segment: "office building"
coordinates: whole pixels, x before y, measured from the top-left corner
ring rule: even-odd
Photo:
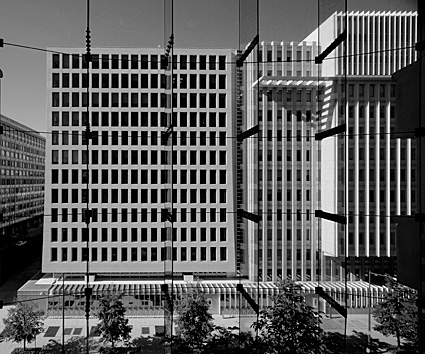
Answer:
[[[93,48],[93,57],[88,76],[84,60],[84,49],[51,48],[64,54],[49,54],[47,62],[48,72],[47,90],[48,124],[46,184],[45,221],[42,271],[46,273],[86,274],[89,260],[89,273],[94,276],[161,277],[168,273],[180,278],[185,273],[196,273],[203,277],[221,277],[234,276],[236,271],[235,257],[234,160],[234,68],[230,63],[235,59],[233,50],[175,50],[170,68],[162,69],[161,57],[165,52],[160,49]],[[92,214],[89,225],[84,222],[83,215],[87,205]],[[88,122],[92,134],[87,148],[85,130]]]
[[[45,150],[45,138],[34,130],[1,114],[0,125],[2,132],[0,135],[1,149],[1,167],[0,182],[1,187],[0,196],[0,233],[1,237],[7,237],[24,233],[30,227],[38,226],[43,220],[44,188]]]
[[[176,275],[194,271],[219,277],[239,274],[252,280],[273,281],[287,277],[302,281],[343,279],[345,260],[351,279],[363,278],[367,268],[382,273],[395,273],[395,225],[391,224],[389,215],[410,215],[415,207],[415,148],[413,140],[394,136],[395,86],[390,74],[415,61],[416,14],[409,12],[351,12],[346,16],[336,12],[302,42],[262,42],[259,49],[260,63],[254,50],[242,71],[232,66],[236,54],[231,50],[183,50],[174,52],[173,77],[160,67],[162,50],[146,49],[96,49],[88,77],[83,59],[84,49],[67,49],[65,54],[48,55],[48,67],[49,149],[46,200],[46,227],[44,237],[43,272],[85,273],[88,258],[92,274],[159,275],[173,271]],[[343,31],[345,18],[347,22],[347,60],[344,64],[344,44],[340,45],[322,64],[315,64],[313,59]],[[258,123],[261,139],[247,138],[242,145],[243,153],[238,155],[234,134]],[[317,142],[314,134],[347,122],[347,149],[342,135]],[[348,214],[346,227],[314,216],[316,209],[335,214]],[[258,227],[235,216],[241,207],[263,217]],[[87,202],[93,214],[89,227],[82,221]],[[87,154],[84,132],[88,120],[92,131]],[[174,131],[167,144],[162,144],[161,137],[172,126]],[[245,108],[236,108],[244,92]],[[166,86],[169,78],[174,88]],[[241,185],[246,190],[240,198]]]
[[[368,269],[381,273],[394,274],[396,269],[395,238],[395,225],[390,222],[390,215],[409,215],[414,211],[416,202],[415,145],[413,139],[395,137],[395,86],[390,74],[415,61],[416,13],[350,12],[346,18],[342,13],[335,13],[301,43],[283,42],[262,42],[260,46],[260,65],[252,64],[247,67],[247,106],[256,107],[247,111],[247,128],[259,123],[261,139],[247,139],[247,169],[254,172],[248,178],[247,209],[261,213],[263,220],[258,229],[248,227],[250,277],[256,280],[258,268],[259,279],[271,281],[288,277],[297,280],[341,280],[344,276],[345,258],[347,254],[347,275],[353,280],[363,278]],[[344,42],[321,64],[314,64],[314,60],[342,31],[347,17],[347,61],[344,66]],[[347,123],[347,150],[342,135],[315,142],[315,133]],[[341,215],[348,213],[347,226],[314,216],[315,209]],[[257,53],[253,52],[249,61],[255,62]]]

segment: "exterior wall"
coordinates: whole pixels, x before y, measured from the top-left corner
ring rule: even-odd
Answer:
[[[140,273],[156,275],[171,270],[171,252],[176,256],[172,270],[176,273],[189,272],[226,275],[235,273],[235,218],[234,137],[235,133],[233,87],[233,66],[226,64],[234,61],[234,53],[230,50],[199,50],[175,50],[173,101],[173,124],[174,136],[169,138],[174,147],[161,146],[161,133],[167,130],[166,113],[171,112],[166,106],[166,73],[153,60],[159,61],[162,51],[158,49],[143,49],[107,48],[93,49],[93,54],[101,56],[99,68],[90,68],[90,95],[89,120],[92,132],[99,138],[89,141],[89,175],[86,175],[86,145],[83,139],[87,116],[85,77],[86,71],[81,60],[84,49],[54,48],[77,56],[48,55],[47,66],[49,134],[47,144],[49,153],[46,180],[46,209],[43,255],[43,272],[66,273],[86,273],[86,240],[88,235],[90,251],[90,273]],[[172,233],[169,223],[161,218],[162,208],[172,208],[176,217]],[[95,215],[87,230],[81,215],[88,202]],[[171,232],[175,240],[171,251]],[[90,194],[85,194],[88,179]],[[128,58],[128,68],[122,67]],[[63,65],[63,60],[69,60],[69,65]],[[64,84],[68,76],[70,85]],[[99,85],[93,83],[98,76]]]
[[[259,229],[259,242],[254,227],[249,230],[251,265],[251,279],[256,279],[256,260],[259,258],[260,280],[276,280],[283,276],[299,280],[314,280],[313,270],[319,267],[315,254],[319,247],[325,257],[320,259],[323,280],[343,279],[343,264],[345,255],[349,255],[348,270],[354,278],[363,278],[367,269],[390,273],[395,272],[395,226],[390,223],[389,215],[408,215],[415,211],[416,195],[415,151],[414,140],[393,137],[395,122],[395,96],[394,85],[389,75],[415,60],[416,13],[350,12],[348,16],[347,73],[344,72],[343,44],[319,66],[313,64],[318,51],[316,43],[261,43],[260,48],[261,56],[260,73],[252,64],[247,75],[248,102],[247,119],[248,125],[256,125],[256,89],[260,88],[259,119],[262,138],[258,144],[252,139],[248,146],[247,169],[254,172],[248,179],[248,205],[263,215],[263,221]],[[319,31],[313,32],[306,41],[319,41],[321,49],[327,47],[342,30],[345,17],[342,13],[335,13],[322,24]],[[334,127],[347,122],[348,144],[346,152],[343,136],[327,138],[319,143],[307,142],[306,135],[314,136],[316,132]],[[349,213],[347,227],[313,217],[316,209],[338,214]],[[289,124],[284,119],[290,110],[301,112],[302,118],[307,110],[320,121],[312,123],[293,117]],[[385,51],[400,47],[410,47],[394,51],[394,55],[386,55]],[[307,189],[312,194],[311,202],[304,200]],[[304,179],[308,168],[312,175],[309,183]],[[304,160],[306,151],[310,149],[311,161]],[[307,209],[313,215],[310,221],[305,220]],[[310,90],[312,98],[310,102],[304,99]],[[299,150],[302,157],[300,162],[295,158]],[[345,162],[348,158],[348,170],[345,176]],[[301,181],[297,181],[296,173],[301,173]],[[284,145],[278,140],[282,133]],[[309,231],[311,242],[306,242]],[[304,138],[296,139],[297,133]],[[311,251],[308,262],[306,254]]]
[[[93,288],[92,310],[94,314],[98,308],[98,296],[107,290],[117,291],[123,295],[123,302],[128,316],[136,316],[151,317],[164,318],[164,304],[165,298],[160,288],[161,282],[139,283],[133,281],[129,283],[100,284],[96,282],[91,284]],[[246,300],[240,296],[236,289],[236,284],[225,280],[214,283],[206,282],[195,284],[178,282],[174,283],[173,294],[177,299],[182,297],[190,288],[197,286],[205,295],[210,304],[210,313],[215,316],[229,316],[256,317],[255,313]],[[47,306],[48,316],[61,316],[64,312],[66,317],[80,316],[84,314],[85,301],[84,296],[84,282],[66,280],[64,284],[60,280],[48,289],[49,299],[43,299],[43,307]],[[348,282],[348,292],[347,303],[345,304],[345,282],[325,282],[320,284],[326,293],[340,303],[345,305],[349,313],[366,313],[369,303],[369,285],[365,282]],[[244,283],[244,288],[251,297],[257,301],[260,309],[268,307],[273,305],[273,296],[277,295],[279,290],[274,283],[262,282],[259,290],[255,283]],[[315,293],[316,282],[296,282],[301,288],[301,292],[305,297],[307,303],[316,309],[328,313],[335,313],[323,299],[319,299]],[[382,299],[388,290],[385,286],[370,285],[370,289],[372,302],[370,306],[375,307]],[[19,289],[18,298],[23,299],[35,295],[28,289]]]
[[[415,210],[416,198],[415,191],[416,179],[414,167],[416,151],[412,140],[393,137],[395,125],[395,87],[390,75],[395,71],[413,62],[416,58],[414,47],[416,40],[416,12],[349,12],[347,18],[347,71],[345,72],[343,57],[344,53],[344,44],[339,46],[322,65],[322,74],[324,78],[332,80],[333,93],[330,97],[334,111],[332,122],[339,124],[347,122],[348,150],[345,152],[343,139],[338,139],[337,147],[329,142],[322,144],[322,175],[326,173],[323,167],[323,156],[335,156],[337,177],[334,189],[338,191],[337,198],[338,214],[345,214],[345,203],[349,214],[346,235],[344,226],[338,224],[338,256],[344,256],[348,247],[348,267],[354,278],[363,278],[368,269],[391,274],[395,271],[395,225],[390,224],[389,215],[409,215]],[[325,49],[343,29],[346,17],[343,13],[334,13],[320,28],[320,42]],[[338,279],[342,274],[343,258],[337,259],[335,264],[330,265],[335,259],[330,257],[325,264],[327,279]],[[348,175],[344,175],[344,165],[348,158]],[[318,30],[306,39],[317,38]],[[347,185],[347,195],[345,195],[344,185]],[[343,79],[346,73],[348,82]],[[391,257],[384,260],[379,257]],[[344,84],[349,92],[345,92]]]
[[[4,133],[0,135],[1,153],[1,172],[0,176],[1,192],[1,212],[3,215],[0,225],[0,235],[5,235],[10,236],[42,221],[43,209],[44,185],[45,143],[45,138],[30,128],[2,115],[0,121]]]
[[[314,75],[318,76],[312,63],[304,60],[312,59],[317,53],[317,44],[297,43],[264,43],[260,45],[261,60],[260,71],[257,75],[256,65],[247,65],[247,96],[249,109],[246,118],[248,127],[257,124],[257,89],[260,90],[258,106],[258,123],[260,127],[260,139],[247,139],[248,210],[262,214],[262,221],[257,229],[253,227],[248,228],[250,244],[250,280],[274,281],[283,278],[289,277],[295,280],[314,280],[316,267],[317,227],[314,212],[317,207],[317,144],[314,140],[314,134],[317,130],[316,116],[317,106],[317,84]],[[247,61],[256,62],[256,52]]]
[[[304,39],[306,42],[318,41],[324,49],[343,31],[345,20],[347,18],[347,40],[347,75],[390,75],[394,72],[408,65],[416,60],[416,53],[414,47],[416,42],[417,24],[417,12],[357,12],[348,12],[347,16],[342,12],[336,12],[325,21],[311,34]],[[344,75],[343,63],[344,45],[341,45],[337,50],[330,54],[328,59],[323,62],[322,69],[323,76]]]
[[[348,75],[390,75],[394,72],[416,60],[416,54],[414,48],[417,30],[417,17],[416,12],[350,12],[348,16]],[[343,13],[337,13],[337,26],[343,29]],[[342,69],[342,59],[340,59],[338,64],[339,68],[338,74],[343,74]],[[338,55],[340,58],[343,49],[340,47]],[[369,53],[371,54],[355,55],[359,53]],[[393,51],[391,50],[397,48],[406,48]],[[391,51],[390,55],[384,51]]]
[[[348,91],[347,96],[348,100],[345,106],[340,101],[339,110],[344,109],[348,115],[348,151],[344,153],[343,140],[340,141],[338,149],[338,203],[339,213],[343,213],[345,200],[348,202],[348,256],[353,257],[366,257],[365,263],[354,260],[350,262],[350,271],[357,277],[364,277],[365,269],[374,267],[375,257],[392,257],[391,263],[395,261],[395,224],[390,223],[389,215],[410,215],[415,209],[417,198],[415,193],[416,183],[415,159],[417,154],[414,141],[410,139],[394,137],[395,119],[395,84],[387,77],[366,77],[362,78],[349,78],[347,86]],[[345,231],[340,227],[339,240],[340,255],[345,254]],[[344,159],[348,157],[348,174],[344,176]],[[377,267],[384,272],[394,272],[394,267],[384,268]],[[348,185],[348,194],[344,197],[344,179]]]
[[[337,148],[338,144],[341,140],[341,136],[338,135],[321,140],[318,144],[319,165],[318,178],[318,209],[322,210],[329,213],[338,214],[337,191],[339,190],[334,186],[339,185],[337,181],[337,165],[335,162],[337,159]],[[321,87],[321,114],[317,117],[318,121],[318,132],[336,127],[338,124],[338,113],[334,99],[336,85],[331,81],[324,81]],[[319,226],[320,240],[322,250],[325,256],[338,256],[338,224],[329,220],[318,218],[317,221]]]

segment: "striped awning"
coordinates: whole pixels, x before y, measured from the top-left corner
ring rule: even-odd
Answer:
[[[303,289],[314,292],[315,291],[315,287],[319,286],[323,288],[326,292],[330,292],[335,293],[337,292],[342,293],[346,293],[346,289],[349,294],[356,294],[364,292],[368,292],[369,286],[368,282],[360,281],[351,281],[347,282],[347,289],[346,288],[345,282],[341,281],[337,281],[333,282],[297,282]],[[387,288],[384,286],[378,286],[370,283],[371,290],[378,291],[387,291]]]
[[[318,284],[327,292],[331,294],[341,293],[342,294],[367,294],[370,286],[371,291],[375,293],[381,293],[389,290],[384,286],[380,286],[361,281],[351,281],[346,284],[342,281],[338,282],[320,282],[312,281],[310,282],[296,282],[301,286],[303,290],[310,293],[314,293]],[[153,283],[128,283],[130,282],[109,284],[104,282],[90,283],[94,294],[99,294],[107,290],[115,289],[127,295],[134,295],[153,294],[157,295],[161,294],[161,283],[157,282]],[[208,294],[220,294],[229,295],[238,293],[236,288],[237,282],[224,282],[201,282],[199,285],[201,290]],[[244,282],[243,285],[245,290],[253,297],[257,296],[257,289],[259,289],[261,295],[271,296],[276,294],[278,289],[275,283],[269,282],[263,282],[259,283],[251,282]],[[86,284],[81,282],[77,283],[65,283],[65,294],[83,296]],[[173,292],[178,293],[185,293],[195,286],[190,283],[182,282],[174,282]],[[62,294],[63,288],[62,282],[57,282],[51,286],[48,293],[52,296]]]

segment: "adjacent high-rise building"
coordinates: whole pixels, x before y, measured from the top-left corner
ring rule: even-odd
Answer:
[[[194,272],[206,277],[221,277],[234,276],[236,272],[235,256],[234,161],[235,109],[234,96],[234,50],[174,50],[170,66],[164,67],[164,51],[160,49],[93,48],[93,59],[88,72],[84,59],[85,49],[52,48],[56,53],[48,55],[47,68],[48,125],[46,183],[44,244],[42,270],[47,273],[86,274],[88,260],[90,275],[161,276],[172,271],[175,276]],[[83,217],[87,208],[92,212],[88,227]],[[85,132],[89,123],[91,135],[87,144]]]
[[[3,115],[0,116],[0,126],[3,132],[0,134],[1,150],[1,166],[0,183],[1,187],[0,198],[1,212],[0,229],[0,235],[9,237],[15,234],[19,234],[29,228],[40,224],[43,220],[44,188],[45,150],[45,138],[34,130],[22,124]]]
[[[346,17],[341,13],[334,14],[321,27],[321,41],[326,46],[331,40],[335,33],[340,33],[345,19],[347,20],[347,57],[346,68],[340,58],[343,52],[343,46],[339,47],[334,62],[323,70],[324,77],[335,73],[333,93],[325,94],[324,100],[329,99],[336,114],[322,117],[328,126],[347,123],[348,146],[344,150],[341,138],[335,145],[328,144],[322,151],[336,162],[335,186],[337,202],[337,213],[342,213],[346,206],[348,214],[347,226],[348,235],[339,228],[335,242],[338,246],[337,258],[327,258],[327,274],[333,277],[339,274],[332,273],[345,261],[340,257],[345,254],[349,255],[347,270],[355,278],[363,278],[368,270],[396,275],[396,229],[389,216],[398,215],[409,215],[415,212],[417,200],[416,191],[416,151],[414,139],[407,139],[395,134],[395,109],[396,101],[395,82],[390,78],[394,72],[416,61],[415,45],[417,36],[417,14],[412,12],[351,12]],[[345,71],[347,74],[346,91],[341,90],[344,86],[339,85]],[[333,28],[337,31],[332,33],[329,23],[333,23]],[[346,160],[348,160],[345,173],[342,172]],[[327,176],[327,171],[322,168],[322,176]],[[333,266],[329,263],[336,261]]]
[[[346,15],[342,13],[335,13],[301,43],[283,42],[261,42],[259,51],[260,57],[257,65],[257,53],[253,52],[247,68],[247,128],[259,124],[261,139],[247,139],[247,193],[247,208],[261,214],[262,220],[259,229],[247,227],[250,246],[251,278],[255,279],[258,271],[259,279],[274,281],[285,276],[297,280],[343,280],[345,263],[351,279],[363,278],[367,270],[392,274],[396,271],[395,226],[390,223],[390,216],[414,213],[416,200],[415,147],[412,139],[403,139],[394,135],[395,121],[395,86],[390,74],[415,61],[416,13],[351,12]],[[314,58],[328,46],[344,29],[347,19],[347,39],[320,64],[314,64]],[[316,141],[315,133],[346,123],[347,147],[342,134]],[[346,225],[315,217],[315,210],[342,215],[348,214]]]

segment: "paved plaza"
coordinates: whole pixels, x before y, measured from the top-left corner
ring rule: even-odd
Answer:
[[[45,331],[37,337],[36,341],[27,346],[30,347],[40,347],[47,344],[52,340],[62,343],[63,329],[63,322],[62,318],[47,318],[44,322]],[[158,329],[163,325],[163,318],[150,318],[130,317],[129,322],[133,327],[131,335],[133,339],[140,337],[153,336]],[[364,339],[367,334],[368,328],[368,318],[367,314],[352,314],[348,316],[347,335],[356,335],[360,338]],[[86,337],[86,322],[85,318],[65,318],[65,342],[72,337]],[[331,318],[325,317],[322,320],[322,328],[326,331],[344,333],[344,318],[340,317]],[[232,317],[214,316],[216,324],[227,327],[239,326],[239,317]],[[9,341],[4,341],[0,343],[0,353],[8,354],[15,348],[22,347],[23,343],[16,343]],[[385,343],[396,345],[396,338],[388,338],[377,332],[372,330],[371,337]],[[255,319],[254,317],[246,318],[246,317],[241,320],[240,326],[242,330],[248,330]],[[97,321],[94,317],[89,320],[90,333],[94,340],[99,339],[98,334],[94,331]],[[7,307],[0,310],[0,317],[3,318],[7,315]],[[4,325],[1,320],[0,327],[0,332],[4,330]],[[372,328],[375,323],[372,317]]]

